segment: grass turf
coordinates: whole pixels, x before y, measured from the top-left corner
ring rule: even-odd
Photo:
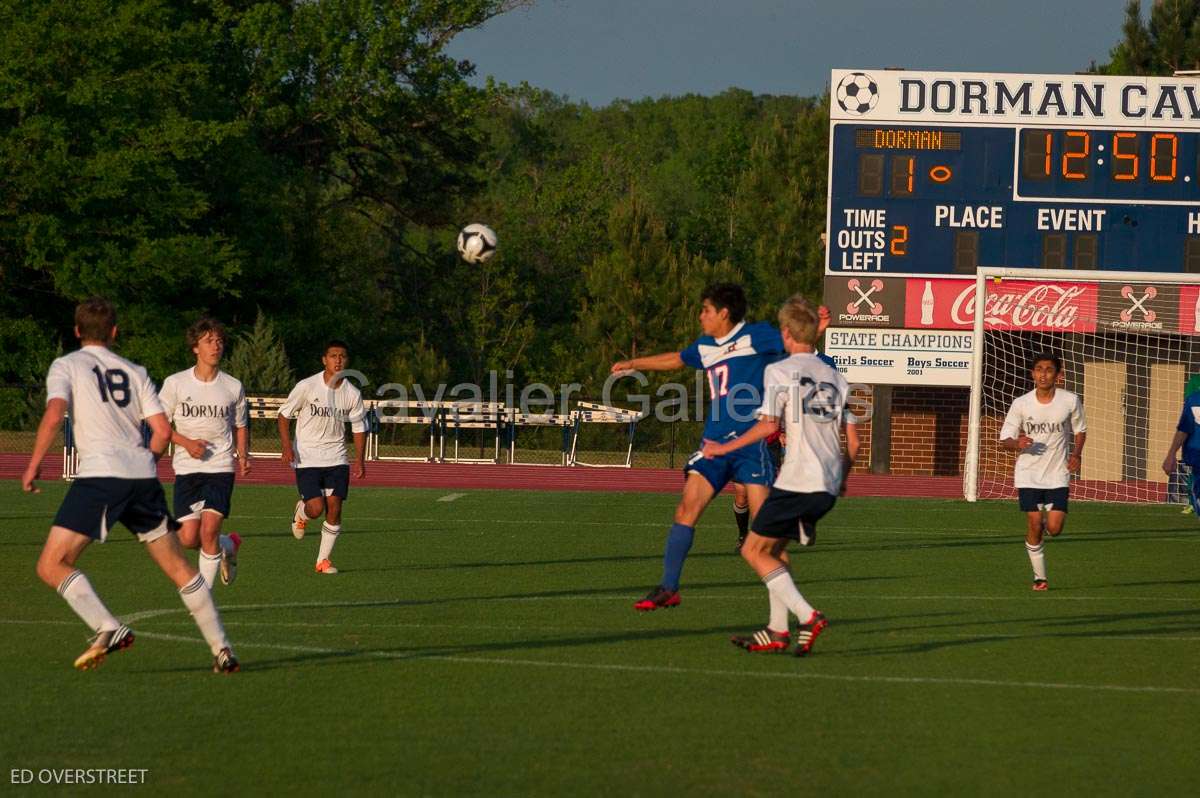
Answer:
[[[1200,526],[1173,508],[1073,504],[1065,536],[1046,544],[1051,591],[1033,594],[1021,538],[1022,518],[1011,503],[844,499],[822,524],[817,547],[794,554],[798,586],[833,622],[809,659],[745,654],[726,641],[765,622],[765,591],[732,550],[733,525],[728,497],[720,497],[701,522],[685,574],[682,607],[638,616],[630,607],[657,579],[672,496],[473,491],[443,502],[448,491],[358,489],[351,496],[334,560],[343,573],[332,578],[313,574],[317,534],[297,543],[286,528],[294,493],[290,488],[238,487],[231,524],[244,538],[239,581],[215,593],[245,671],[230,677],[208,673],[210,657],[175,592],[123,528],[84,555],[82,566],[113,611],[132,620],[139,641],[94,672],[76,673],[69,664],[85,646],[86,630],[60,599],[34,577],[33,564],[64,487],[46,482],[41,496],[25,496],[10,482],[0,488],[0,645],[4,722],[0,728],[0,776],[8,786],[9,768],[147,768],[146,784],[175,795],[255,790],[264,793],[350,791],[399,794],[631,794],[936,793],[1185,794],[1200,776],[1196,751],[1200,695]]]

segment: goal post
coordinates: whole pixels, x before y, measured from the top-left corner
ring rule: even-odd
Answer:
[[[964,494],[968,501],[1015,496],[1012,480],[1016,454],[998,447],[999,428],[1013,399],[1031,390],[1030,359],[1039,352],[1052,351],[1061,357],[1064,366],[1059,386],[1081,395],[1089,431],[1080,473],[1072,476],[1072,498],[1117,502],[1164,502],[1172,497],[1182,475],[1167,475],[1160,466],[1174,432],[1189,376],[1200,372],[1200,274],[1000,268],[980,268],[975,276],[973,353],[967,437],[964,460]]]

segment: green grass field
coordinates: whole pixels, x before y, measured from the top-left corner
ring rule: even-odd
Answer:
[[[765,591],[731,549],[730,499],[722,496],[700,523],[679,608],[638,616],[630,607],[659,577],[661,546],[675,497],[660,495],[468,492],[368,489],[353,492],[337,552],[338,577],[315,576],[316,534],[297,543],[286,528],[294,493],[290,488],[240,486],[230,527],[245,534],[239,582],[215,592],[245,670],[231,677],[209,673],[210,656],[173,589],[122,528],[81,563],[113,611],[130,619],[139,641],[94,672],[75,673],[70,661],[85,648],[87,631],[56,594],[35,579],[33,564],[64,487],[50,482],[39,496],[23,496],[12,481],[0,488],[0,623],[4,721],[0,728],[0,778],[8,789],[10,768],[147,768],[146,782],[156,794],[322,793],[542,795],[787,794],[1191,794],[1200,775],[1200,523],[1172,508],[1074,504],[1065,535],[1046,546],[1051,592],[1031,594],[1019,514],[1011,503],[845,499],[823,523],[818,546],[793,558],[797,584],[833,623],[810,658],[748,655],[726,640],[766,622]]]

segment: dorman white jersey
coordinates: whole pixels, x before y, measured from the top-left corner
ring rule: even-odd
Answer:
[[[842,420],[853,421],[846,408],[849,392],[847,380],[816,353],[796,353],[784,360],[768,365],[764,374],[764,401],[758,415],[779,418],[787,437],[784,461],[774,486],[783,490],[800,493],[826,492],[837,496],[843,480],[843,462],[840,433]]]
[[[232,473],[235,469],[235,429],[247,427],[248,410],[243,386],[239,380],[221,371],[209,382],[200,381],[193,367],[167,377],[159,395],[168,420],[172,422],[178,432],[188,438],[206,440],[209,444],[202,459],[193,458],[183,446],[176,446],[173,457],[173,468],[177,474],[202,473]]]
[[[68,403],[74,441],[79,457],[78,478],[109,477],[131,479],[155,478],[157,474],[154,456],[144,443],[141,424],[143,419],[163,413],[156,391],[144,368],[117,355],[105,347],[91,345],[54,360],[47,375],[47,400],[64,398]]]
[[[1038,401],[1035,390],[1017,397],[1010,407],[999,436],[1000,440],[1026,435],[1033,440],[1033,445],[1018,454],[1015,465],[1014,484],[1016,488],[1056,489],[1069,486],[1068,453],[1074,434],[1086,431],[1086,421],[1082,404],[1077,394],[1057,388],[1051,401],[1044,404]]]
[[[323,371],[298,382],[279,411],[283,417],[296,420],[293,468],[329,467],[348,463],[344,424],[350,423],[353,433],[366,431],[365,410],[360,391],[347,380],[343,380],[336,390],[325,383]]]

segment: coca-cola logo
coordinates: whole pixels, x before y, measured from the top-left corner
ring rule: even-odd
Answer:
[[[1070,330],[1085,322],[1080,317],[1080,301],[1088,291],[1088,287],[1083,285],[1046,283],[1038,284],[1023,283],[1015,286],[1001,286],[999,290],[988,292],[985,299],[984,322],[988,327],[1007,327],[1056,330]],[[969,325],[974,323],[976,304],[976,288],[973,282],[955,297],[951,309],[951,317],[954,324]]]

